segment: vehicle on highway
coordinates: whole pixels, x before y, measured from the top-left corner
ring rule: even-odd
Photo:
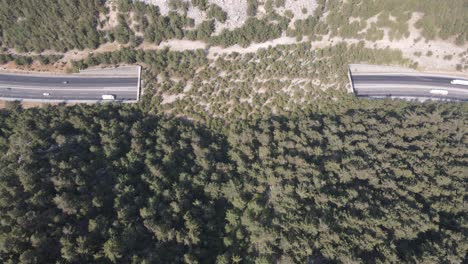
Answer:
[[[452,84],[467,85],[468,85],[468,81],[466,80],[460,80],[454,79],[456,80],[452,80],[451,83]]]
[[[468,79],[464,77],[433,75],[426,73],[413,73],[409,72],[395,73],[376,72],[369,70],[371,72],[365,72],[357,67],[352,65],[350,68],[349,76],[351,91],[359,97],[374,98],[383,98],[387,97],[391,98],[409,100],[420,99],[421,101],[426,100],[460,101],[468,101]]]
[[[434,89],[430,91],[431,94],[442,95],[448,95],[448,91],[446,90],[445,90]]]
[[[97,74],[92,76],[73,75],[39,74],[35,75],[29,74],[15,74],[0,72],[0,99],[5,100],[20,100],[24,101],[45,100],[52,100],[64,102],[99,102],[104,101],[101,95],[113,95],[110,97],[105,97],[110,102],[116,100],[124,102],[136,102],[139,97],[139,71],[134,70],[134,67],[129,68],[128,72],[118,70],[115,74],[109,70],[109,75],[105,71],[101,76]]]
[[[115,99],[115,95],[107,94],[103,95],[102,94],[102,99],[105,100],[113,100]]]

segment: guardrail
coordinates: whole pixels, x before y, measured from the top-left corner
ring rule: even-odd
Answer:
[[[350,84],[351,89],[347,91],[349,92],[347,93],[355,93],[354,90],[354,86],[351,74],[351,69],[352,68],[348,67],[348,73],[347,73]]]
[[[141,92],[141,72],[142,66],[139,65],[138,68],[138,77],[137,92],[137,100],[135,101],[139,101],[140,100]]]

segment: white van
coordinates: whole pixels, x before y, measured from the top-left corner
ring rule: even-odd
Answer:
[[[102,95],[102,99],[105,100],[115,100],[115,95],[109,94],[105,94],[107,95]]]
[[[448,95],[448,91],[446,90],[432,89],[434,90],[430,90],[431,95],[432,94],[441,95]]]

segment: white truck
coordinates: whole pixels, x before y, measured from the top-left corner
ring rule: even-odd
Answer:
[[[448,95],[448,91],[446,90],[432,89],[434,90],[430,90],[431,95],[432,94],[439,95]]]
[[[464,85],[468,85],[468,80],[462,80],[454,79],[456,80],[452,80],[451,83],[452,84]]]
[[[115,100],[115,95],[109,94],[104,94],[106,95],[102,95],[102,99],[105,100]]]

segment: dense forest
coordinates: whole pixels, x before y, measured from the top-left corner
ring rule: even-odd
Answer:
[[[287,116],[266,116],[262,118],[227,122],[215,119],[202,123],[147,112],[144,105],[51,106],[23,110],[17,103],[0,112],[0,259],[2,263],[326,263],[460,263],[467,260],[466,202],[468,149],[466,103],[416,103],[349,99],[318,106],[311,111],[299,111]]]

